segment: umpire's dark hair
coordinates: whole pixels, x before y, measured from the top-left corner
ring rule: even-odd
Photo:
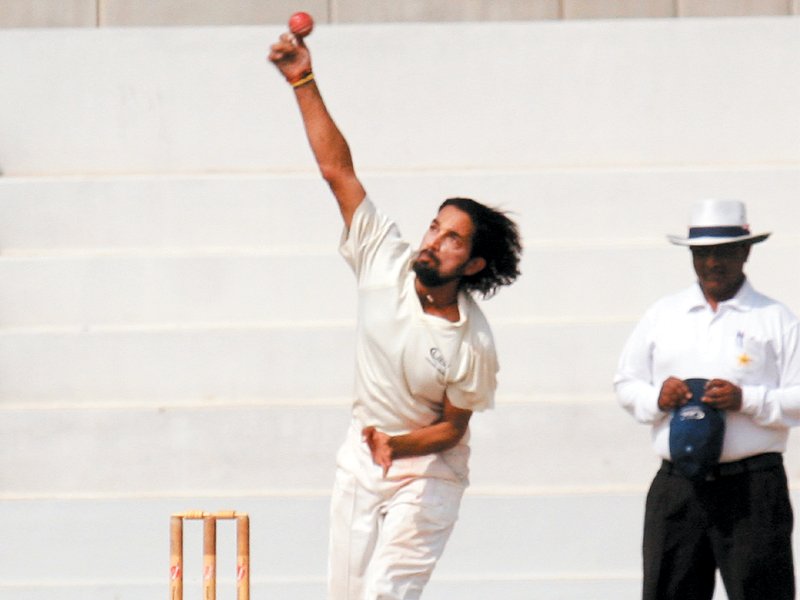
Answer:
[[[486,262],[486,267],[474,275],[466,276],[461,281],[461,289],[471,292],[479,292],[485,298],[491,298],[500,286],[509,285],[520,275],[519,266],[522,248],[517,225],[504,212],[487,206],[469,198],[455,197],[444,200],[439,209],[449,206],[453,206],[468,214],[472,220],[474,231],[472,240],[471,257],[482,257]]]

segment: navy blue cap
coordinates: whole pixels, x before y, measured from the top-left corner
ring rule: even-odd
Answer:
[[[708,379],[688,379],[683,382],[689,387],[692,397],[686,404],[673,410],[670,425],[669,443],[671,460],[677,471],[691,480],[702,480],[710,469],[718,463],[721,454],[725,428],[724,412],[701,402]]]

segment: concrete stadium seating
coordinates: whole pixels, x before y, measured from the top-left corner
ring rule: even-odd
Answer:
[[[0,600],[136,599],[168,594],[168,514],[189,508],[246,510],[252,519],[254,597],[302,600],[324,597],[328,497],[335,451],[347,427],[354,326],[352,277],[337,252],[341,221],[308,151],[291,92],[263,58],[280,27],[0,30],[0,353]],[[473,418],[472,481],[455,534],[425,597],[432,599],[633,599],[638,596],[641,524],[645,490],[657,465],[647,433],[617,406],[610,386],[618,353],[633,324],[652,301],[693,281],[688,251],[668,245],[664,233],[683,233],[691,202],[710,195],[746,199],[753,228],[775,233],[754,251],[747,270],[755,286],[800,311],[796,258],[800,247],[800,73],[800,20],[747,19],[320,26],[310,39],[321,90],[352,147],[359,172],[374,200],[392,214],[411,241],[417,241],[442,198],[469,195],[514,212],[525,238],[521,281],[483,304],[495,331],[501,362],[497,409]],[[199,588],[200,529],[187,535],[187,598]],[[796,504],[800,498],[800,441],[793,439],[786,458]],[[220,525],[219,577],[233,578],[231,539]]]

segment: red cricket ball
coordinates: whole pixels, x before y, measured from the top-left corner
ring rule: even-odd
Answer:
[[[313,19],[307,12],[297,12],[292,14],[288,22],[289,30],[296,36],[301,38],[307,36],[312,32],[314,24]]]

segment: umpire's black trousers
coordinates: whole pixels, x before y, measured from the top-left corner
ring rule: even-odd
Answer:
[[[715,582],[715,570],[719,568],[729,600],[792,600],[795,596],[791,534],[794,521],[781,454],[771,453],[721,465],[703,481],[693,482],[676,473],[669,462],[664,462],[651,485],[647,498],[643,542],[643,600],[712,600]]]

